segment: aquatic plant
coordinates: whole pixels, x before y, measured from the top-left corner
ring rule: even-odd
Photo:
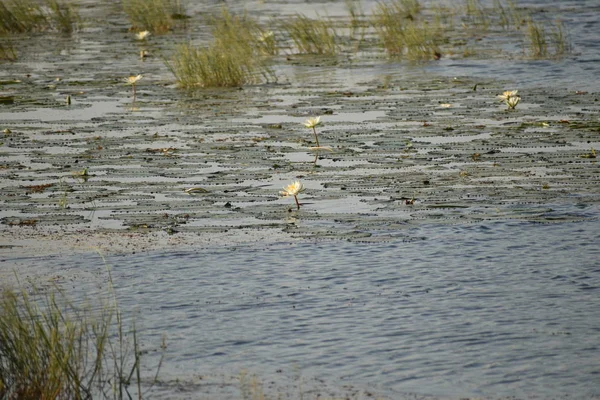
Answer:
[[[509,97],[506,101],[506,103],[509,109],[515,109],[517,105],[520,101],[520,96],[511,96],[513,97]]]
[[[298,52],[302,54],[336,55],[338,51],[337,36],[335,30],[332,26],[331,22],[323,19],[312,19],[297,13],[294,17],[283,22],[282,26],[282,30],[288,33],[295,45]]]
[[[369,25],[368,20],[361,5],[360,0],[345,0],[345,3],[350,19],[351,37],[354,39],[357,33],[360,32],[360,37],[357,44],[357,50],[364,39]]]
[[[582,154],[580,157],[583,158],[593,159],[597,158],[597,153],[595,149],[593,148],[592,147],[589,153]]]
[[[212,16],[207,19],[207,23],[210,27],[215,43],[222,48],[225,49],[235,46],[238,52],[241,50],[253,55],[274,55],[278,53],[277,44],[274,32],[259,25],[258,21],[250,16],[246,13],[238,14],[231,13],[228,8],[223,7],[219,14]]]
[[[493,13],[499,20],[499,24],[504,30],[508,30],[512,28],[518,29],[525,23],[525,19],[520,11],[517,7],[514,1],[510,0],[506,0],[506,5],[500,0],[494,0],[493,9]]]
[[[550,36],[550,42],[554,48],[554,57],[560,57],[571,52],[571,45],[567,34],[563,24],[559,21],[556,21],[551,29]]]
[[[542,58],[547,56],[548,54],[546,37],[545,36],[545,31],[543,25],[534,21],[530,18],[527,23],[528,31],[528,36],[530,43],[530,50],[532,57],[537,58]]]
[[[256,21],[245,14],[241,15],[235,15],[223,8],[220,14],[207,19],[215,40],[207,46],[195,46],[189,43],[177,46],[175,52],[170,60],[164,61],[174,75],[181,88],[234,87],[249,84],[254,84],[276,78],[268,64],[269,58],[264,55],[277,52],[274,37],[260,27]]]
[[[520,101],[520,97],[518,94],[518,90],[513,90],[511,91],[507,91],[503,92],[503,94],[496,96],[507,105],[509,109],[515,109],[517,105]]]
[[[514,90],[510,91],[505,91],[500,95],[496,96],[502,101],[506,101],[508,98],[519,95],[518,94],[518,90]]]
[[[373,13],[372,24],[378,36],[379,40],[389,57],[405,57],[412,60],[420,60],[435,59],[441,56],[439,45],[445,39],[440,25],[427,22],[424,18],[419,18],[418,13],[421,7],[407,7],[401,0],[397,0],[390,3],[378,3]]]
[[[274,32],[270,30],[259,33],[261,34],[258,37],[258,48],[263,54],[268,55],[275,55],[278,53],[278,49],[276,40]]]
[[[561,57],[570,52],[571,48],[570,42],[566,31],[563,24],[558,20],[553,23],[543,22],[536,22],[530,17],[527,21],[527,33],[529,44],[529,51],[532,58],[542,58]],[[554,50],[551,53],[550,49]]]
[[[177,21],[187,18],[185,8],[180,0],[122,0],[122,6],[130,21],[132,30],[139,31],[147,30],[156,34],[163,34],[173,29]]]
[[[466,20],[473,26],[479,29],[484,31],[488,29],[490,23],[488,13],[483,6],[479,0],[466,0],[465,5],[465,10]]]
[[[275,75],[263,60],[242,44],[225,47],[219,43],[214,43],[206,47],[197,47],[190,44],[178,45],[172,59],[166,62],[167,66],[174,75],[179,86],[183,88],[235,87],[250,84],[260,83],[263,79],[267,80]]]
[[[299,193],[301,193],[305,191],[305,189],[303,185],[300,181],[296,180],[289,185],[283,188],[283,191],[280,191],[280,195],[285,197],[292,196],[294,197],[296,205],[298,210],[300,209],[300,204],[297,197]]]
[[[57,288],[43,290],[34,289],[16,291],[5,287],[0,294],[0,399],[51,399],[132,398],[128,388],[132,382],[137,383],[137,389],[141,399],[141,353],[138,343],[135,327],[128,331],[124,326],[116,300],[101,305],[97,308],[76,306]]]
[[[73,4],[72,3],[60,2],[57,0],[45,0],[46,7],[51,11],[48,15],[48,17],[55,29],[64,33],[72,33],[74,26],[79,23],[79,16]]]
[[[139,74],[135,76],[130,76],[126,78],[124,78],[126,84],[130,85],[132,86],[133,96],[134,101],[136,97],[136,85],[138,81],[142,79],[143,75]]]
[[[148,35],[149,37],[151,33],[147,30],[143,30],[145,31],[141,31],[135,34],[136,39],[139,40],[144,40],[148,38]]]
[[[320,146],[316,129],[317,126],[321,125],[321,123],[320,116],[316,116],[318,117],[310,118],[304,122],[304,126],[308,128],[313,130],[314,135],[317,147],[321,147]]]
[[[74,4],[67,1],[51,0],[45,0],[38,2],[31,0],[0,0],[0,33],[19,33],[41,31],[52,29],[65,33],[71,33],[80,20]]]

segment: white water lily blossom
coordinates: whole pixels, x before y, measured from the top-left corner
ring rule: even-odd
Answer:
[[[307,128],[312,129],[315,137],[316,145],[317,147],[321,147],[320,146],[316,130],[316,126],[318,126],[321,124],[320,115],[316,117],[310,118],[306,120],[304,124]]]
[[[516,97],[518,93],[518,90],[514,90],[510,91],[507,91],[503,92],[503,94],[496,96],[502,101],[506,101],[510,98],[512,97]]]
[[[136,75],[138,76],[130,76],[124,79],[127,84],[134,85],[143,77],[141,74]]]
[[[515,109],[520,100],[520,96],[518,96],[518,90],[513,90],[511,91],[507,91],[503,92],[503,94],[497,96],[501,101],[505,102],[509,109]]]
[[[292,196],[294,197],[297,207],[298,211],[300,208],[300,204],[298,201],[297,196],[300,192],[301,193],[305,191],[304,185],[299,181],[297,180],[284,187],[282,191],[280,191],[280,195],[285,197]]]
[[[130,76],[126,78],[125,79],[125,83],[131,85],[132,85],[133,95],[133,99],[135,102],[136,94],[136,84],[143,76],[140,74],[139,74],[135,76]]]
[[[320,117],[321,116],[316,116],[318,117],[310,118],[303,124],[308,128],[313,128],[313,129],[317,126],[321,124]]]
[[[151,33],[149,31],[145,30],[146,31],[143,31],[136,33],[136,39],[139,40],[145,40]]]
[[[509,97],[506,101],[506,103],[510,110],[511,109],[515,109],[520,100],[520,97],[518,96],[511,96],[513,97]]]

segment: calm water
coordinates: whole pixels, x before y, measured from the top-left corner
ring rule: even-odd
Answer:
[[[600,237],[597,218],[586,222],[546,224],[501,222],[456,226],[424,226],[408,230],[404,241],[376,244],[321,242],[158,253],[109,257],[122,309],[138,311],[137,321],[146,345],[157,346],[163,333],[167,335],[169,350],[162,376],[186,379],[198,374],[235,373],[244,368],[266,379],[277,379],[278,372],[300,374],[308,379],[317,376],[334,385],[353,384],[396,398],[407,393],[445,397],[476,396],[560,397],[587,398],[600,395]],[[49,264],[71,265],[102,273],[104,266],[96,255],[79,261],[49,260]],[[584,211],[589,215],[598,217],[598,209]]]

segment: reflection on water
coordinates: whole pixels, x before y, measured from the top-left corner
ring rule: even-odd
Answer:
[[[546,398],[570,395],[587,397],[598,394],[598,340],[600,276],[597,219],[579,223],[539,224],[524,222],[495,222],[458,226],[423,226],[398,232],[404,238],[394,242],[371,244],[318,241],[311,243],[195,250],[109,257],[121,307],[125,310],[140,310],[136,320],[145,343],[159,343],[164,332],[168,339],[169,356],[162,373],[163,378],[175,377],[183,381],[199,374],[247,369],[266,379],[277,379],[276,371],[299,371],[305,377],[318,376],[328,383],[370,388],[393,399],[405,393],[452,397],[509,396]],[[98,265],[99,272],[104,267],[95,258],[82,261],[49,260],[64,265]]]

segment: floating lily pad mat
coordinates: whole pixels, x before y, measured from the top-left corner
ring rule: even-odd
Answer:
[[[380,49],[365,50],[362,57],[345,53],[332,57],[300,55],[289,49],[275,58],[273,67],[278,80],[244,88],[180,90],[162,59],[179,41],[196,34],[200,26],[139,42],[134,40],[125,16],[91,3],[81,10],[91,20],[69,38],[51,34],[22,38],[18,61],[6,63],[0,77],[2,94],[0,164],[0,229],[8,234],[19,229],[97,231],[163,231],[175,235],[241,229],[277,229],[284,237],[371,240],[395,239],[403,229],[420,224],[462,224],[490,220],[510,220],[550,223],[596,218],[600,196],[600,169],[595,150],[600,148],[599,93],[548,87],[512,87],[505,81],[465,76],[446,78],[426,72],[425,66],[391,67]],[[302,207],[297,211],[293,198],[280,198],[281,187],[299,179],[307,189],[298,196]],[[522,101],[511,111],[496,96],[508,89],[518,89]],[[305,119],[320,116],[323,124],[317,127],[320,144],[329,148],[315,152],[314,133],[303,125]],[[123,77],[143,73],[135,100]],[[193,15],[216,11],[216,6],[193,10]],[[298,7],[294,2],[277,5],[283,9]],[[151,57],[139,58],[140,50],[148,51]],[[42,45],[51,39],[58,49]],[[365,39],[375,41],[373,31]],[[97,21],[108,16],[107,23]]]

